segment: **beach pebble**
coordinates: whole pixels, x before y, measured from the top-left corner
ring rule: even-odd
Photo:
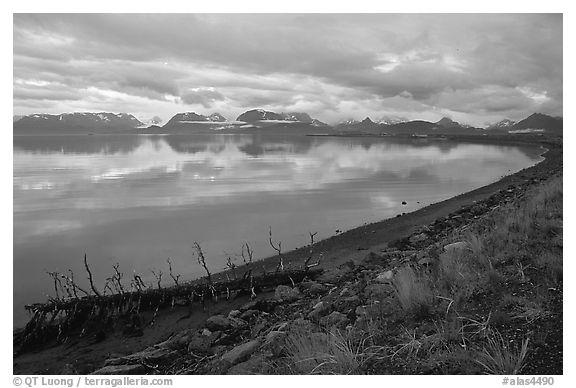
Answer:
[[[260,347],[260,340],[253,340],[246,343],[237,346],[223,355],[222,360],[229,364],[234,365],[247,359]]]
[[[300,292],[297,288],[293,288],[288,286],[282,285],[281,285],[276,288],[274,298],[277,300],[290,301],[294,301],[300,299],[302,296]]]

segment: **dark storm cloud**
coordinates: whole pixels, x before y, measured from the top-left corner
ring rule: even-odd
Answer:
[[[338,102],[352,95],[379,110],[388,107],[376,105],[399,96],[407,97],[406,111],[416,102],[434,109],[451,110],[469,114],[471,120],[479,121],[478,111],[503,114],[541,108],[562,114],[562,15],[465,15],[317,14],[303,15],[293,14],[277,15],[255,14],[216,15],[56,14],[30,15],[14,15],[14,78],[58,82],[80,89],[93,87],[161,101],[173,101],[177,111],[177,96],[185,103],[206,108],[216,106],[233,112],[248,105],[293,106],[313,106],[316,114],[323,115],[321,109],[331,106],[329,117],[346,116]]]

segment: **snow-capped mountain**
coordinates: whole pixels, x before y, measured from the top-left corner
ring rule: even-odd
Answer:
[[[504,119],[496,123],[489,125],[487,129],[504,129],[509,128],[515,125],[516,123],[517,122],[509,119]]]
[[[353,119],[347,119],[349,120],[344,120],[337,123],[336,125],[339,126],[348,126],[355,125],[360,123],[360,121]]]
[[[316,119],[311,118],[310,115],[304,112],[284,112],[278,113],[261,109],[255,109],[242,113],[236,120],[248,123],[262,122],[297,123],[309,124],[313,126],[326,126],[328,125]]]
[[[155,116],[153,117],[148,119],[140,117],[139,120],[143,123],[142,127],[147,128],[145,127],[155,126],[159,126],[163,121],[159,116]]]
[[[272,121],[270,120],[279,121],[297,121],[295,120],[289,120],[282,114],[261,109],[248,110],[250,111],[245,112],[238,116],[237,121],[241,121],[249,123],[260,121]]]
[[[206,117],[208,121],[217,122],[226,122],[227,120],[225,117],[218,113],[214,113]]]
[[[74,113],[52,114],[33,114],[25,116],[14,123],[14,129],[19,129],[31,131],[39,131],[43,132],[52,130],[59,131],[72,131],[93,130],[108,129],[112,130],[117,129],[127,129],[136,128],[144,124],[131,114],[123,113],[97,112],[98,113],[88,112],[76,112]]]
[[[383,116],[375,121],[376,123],[386,125],[392,125],[409,121],[409,120],[403,117],[397,116]]]
[[[169,126],[183,124],[199,124],[205,123],[209,124],[215,122],[227,122],[226,118],[218,113],[214,113],[208,116],[202,115],[195,112],[183,112],[175,115],[167,122],[165,126]]]
[[[311,123],[310,124],[315,127],[328,127],[329,125],[321,121],[316,119],[312,119]]]
[[[457,122],[447,117],[443,117],[442,119],[437,122],[436,121],[436,125],[442,128],[447,128],[460,127],[461,125]]]

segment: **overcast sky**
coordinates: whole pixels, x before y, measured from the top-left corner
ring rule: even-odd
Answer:
[[[129,112],[140,118],[159,116],[165,121],[177,112],[192,111],[205,114],[219,112],[232,120],[247,109],[260,108],[276,111],[305,111],[314,117],[330,123],[350,118],[393,116],[436,121],[445,115],[461,122],[481,126],[504,118],[521,119],[534,112],[562,115],[562,16],[530,14],[417,15],[369,14],[274,14],[187,15],[87,14],[20,14],[14,16],[14,114],[90,111]]]

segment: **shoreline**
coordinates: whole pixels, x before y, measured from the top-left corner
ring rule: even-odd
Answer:
[[[478,136],[463,136],[457,135],[448,137],[445,141],[518,146],[538,146],[543,148],[542,160],[531,166],[506,176],[492,183],[426,206],[412,212],[359,226],[314,243],[313,248],[316,257],[318,253],[322,253],[323,259],[320,264],[320,268],[329,269],[351,260],[356,263],[362,260],[367,254],[387,248],[389,243],[407,236],[421,225],[430,223],[462,208],[483,200],[495,193],[510,186],[524,182],[545,171],[562,165],[562,141],[537,138],[531,136],[514,138],[502,137],[479,138]],[[283,253],[284,264],[296,266],[309,256],[310,248],[309,244]],[[252,268],[257,272],[261,265],[271,268],[278,263],[278,255],[273,255],[255,261]],[[211,275],[219,279],[224,279],[232,271],[226,270]]]

